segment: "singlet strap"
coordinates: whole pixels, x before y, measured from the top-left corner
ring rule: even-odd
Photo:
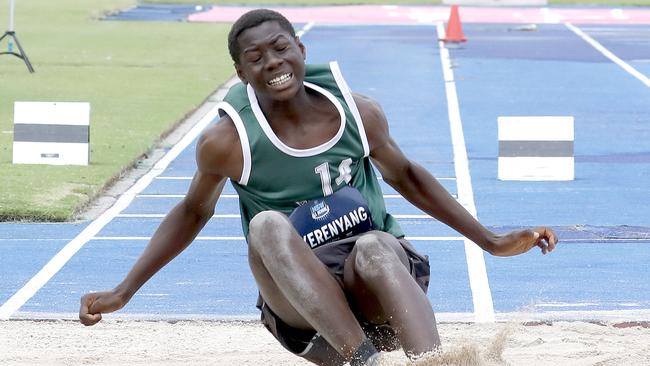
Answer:
[[[329,64],[331,71],[340,90],[356,122],[363,147],[364,151],[364,157],[369,157],[369,145],[365,131],[362,119],[350,89],[347,84],[336,61],[331,61]]]
[[[251,159],[251,153],[248,136],[242,119],[233,106],[227,102],[222,101],[217,104],[218,110],[225,112],[232,120],[238,132],[240,143],[242,149],[243,165],[241,176],[238,182],[241,186],[246,186],[250,177],[252,160]]]

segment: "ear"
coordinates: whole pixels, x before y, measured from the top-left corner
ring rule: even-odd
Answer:
[[[307,59],[306,58],[306,48],[297,35],[295,38],[295,40],[303,56],[303,60]]]
[[[244,84],[248,84],[248,82],[245,76],[244,75],[242,70],[240,66],[238,63],[234,63],[234,66],[238,77],[241,81]]]

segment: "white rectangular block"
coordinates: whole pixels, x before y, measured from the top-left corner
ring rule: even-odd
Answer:
[[[37,164],[60,165],[88,165],[89,161],[89,143],[59,143],[37,142],[14,142],[13,149],[13,164]]]
[[[22,102],[18,101],[14,103],[14,124],[48,124],[71,125],[89,125],[90,108],[90,104],[86,102]]]
[[[88,165],[90,157],[89,135],[90,111],[90,103],[78,102],[14,102],[14,131],[13,164],[40,164],[63,165]]]
[[[563,181],[575,179],[574,170],[574,157],[498,157],[498,180],[505,180],[530,181]]]
[[[514,116],[514,117],[498,117],[498,137],[499,143],[498,166],[498,179],[507,180],[543,181],[548,180],[571,180],[575,179],[574,160],[574,121],[572,116]]]
[[[503,116],[498,118],[498,141],[574,141],[574,118],[571,116]]]

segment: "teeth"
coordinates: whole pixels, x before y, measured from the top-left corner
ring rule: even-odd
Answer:
[[[268,84],[272,86],[277,86],[282,84],[286,82],[291,79],[292,75],[291,73],[287,73],[279,76],[269,81]]]

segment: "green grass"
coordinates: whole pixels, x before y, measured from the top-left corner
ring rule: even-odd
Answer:
[[[18,220],[22,219],[55,221],[68,220],[94,197],[108,183],[134,164],[167,131],[198,105],[222,82],[233,73],[225,46],[228,25],[169,22],[110,22],[97,20],[102,11],[131,6],[134,2],[123,0],[102,1],[96,0],[31,0],[17,2],[16,17],[16,33],[37,73],[29,74],[21,59],[7,55],[0,56],[0,216],[0,220]],[[12,165],[13,101],[86,101],[91,103],[91,164],[87,166]],[[0,5],[0,22],[7,18],[4,0]],[[6,49],[7,45],[4,39],[0,48]]]

